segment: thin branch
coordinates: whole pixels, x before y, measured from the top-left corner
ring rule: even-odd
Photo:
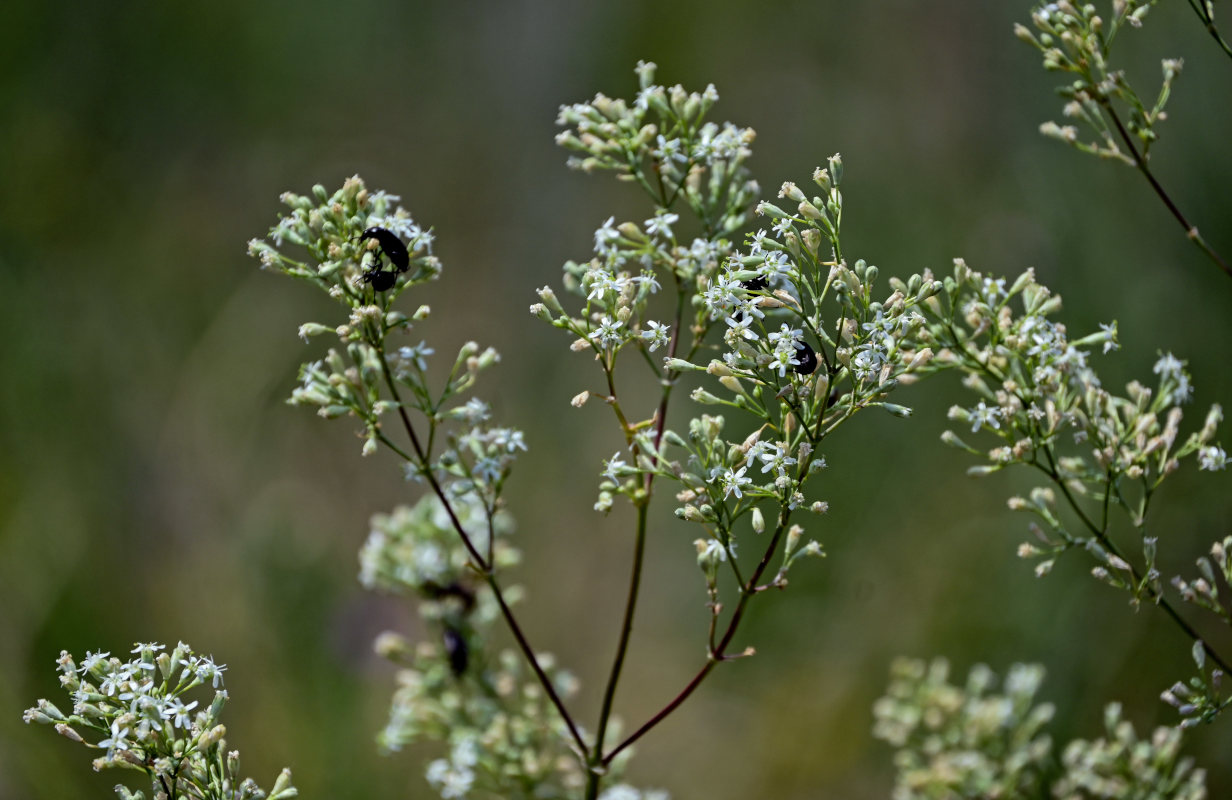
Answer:
[[[602,751],[617,686],[627,652],[635,615],[644,557],[648,510],[653,488],[654,474],[646,472],[643,484],[644,496],[638,504],[638,512],[634,554],[624,616],[617,648],[604,692],[594,746],[591,756],[593,760],[587,781],[586,798],[597,797],[600,774],[595,768],[605,763]],[[677,376],[672,375],[665,384],[658,408],[653,444],[655,451],[652,455],[657,461],[662,442],[669,399]],[[668,350],[668,358],[675,357],[679,346],[684,307],[684,292],[679,276],[674,274],[677,292],[677,302],[675,322]],[[616,391],[612,378],[612,371],[604,366],[613,405],[628,437],[628,427],[616,404]]]
[[[1218,30],[1212,15],[1210,12],[1205,0],[1189,0],[1189,4],[1202,22],[1206,30],[1215,40],[1227,56],[1232,57],[1232,47],[1222,36]]]
[[[519,647],[554,706],[560,714],[582,754],[588,758],[590,751],[549,677],[545,673],[527,639],[502,594],[491,564],[478,551],[456,515],[451,503],[435,476],[400,397],[388,365],[383,348],[377,346],[377,351],[387,386],[398,407],[398,411],[424,475],[449,516],[452,525],[461,538],[471,557],[473,565],[491,589],[505,620]]]
[[[787,527],[791,511],[785,508],[775,532],[757,567],[744,587],[737,605],[717,646],[706,662],[679,694],[633,733],[602,758],[602,764],[607,765],[621,752],[659,724],[687,699],[699,686],[716,664],[728,657],[724,652],[735,636],[749,601],[757,593],[752,591],[767,568]]]
[[[1204,650],[1227,674],[1232,668],[1179,613],[1162,593],[1156,591],[1149,581],[1144,583],[1136,568],[1121,553],[1119,549],[1107,535],[1106,531],[1097,527],[1079,506],[1076,499],[1060,477],[1050,451],[1045,451],[1049,461],[1049,469],[1045,469],[1040,465],[1036,465],[1048,475],[1061,490],[1071,508],[1104,548],[1128,565],[1131,577],[1135,585],[1145,585],[1148,599],[1162,608],[1191,640],[1201,642]]]
[[[596,763],[602,763],[602,749],[618,682],[626,656],[639,594],[646,536],[648,504],[648,500],[638,505],[637,524],[634,555],[626,604],[618,645],[604,693],[598,724],[592,757]]]
[[[1228,276],[1232,278],[1232,268],[1202,237],[1197,228],[1188,221],[1155,177],[1147,165],[1145,159],[1139,152],[1131,136],[1110,103],[1105,98],[1102,103],[1114,123],[1120,137],[1132,156],[1135,165],[1148,181],[1155,192],[1184,230],[1188,238],[1192,241]]]

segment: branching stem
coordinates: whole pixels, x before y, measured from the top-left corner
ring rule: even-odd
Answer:
[[[431,488],[444,508],[454,528],[459,535],[471,558],[473,566],[490,588],[505,620],[520,649],[544,690],[564,721],[583,757],[589,758],[589,748],[549,677],[544,671],[504,597],[494,573],[493,564],[480,553],[459,520],[450,501],[428,463],[428,455],[423,449],[405,408],[402,403],[382,346],[376,347],[386,384],[398,408],[398,412],[415,454],[415,458]]]

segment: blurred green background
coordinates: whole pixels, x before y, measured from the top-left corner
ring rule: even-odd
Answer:
[[[333,307],[306,287],[257,270],[244,245],[275,222],[279,193],[360,174],[436,228],[445,276],[418,297],[439,312],[417,331],[445,355],[469,338],[500,345],[505,361],[480,384],[501,419],[524,428],[531,448],[515,473],[512,500],[527,564],[515,577],[530,590],[521,615],[536,647],[558,653],[585,682],[579,714],[592,725],[623,602],[631,514],[599,519],[590,510],[601,462],[619,443],[603,407],[569,408],[568,398],[594,383],[590,364],[525,310],[566,259],[589,257],[593,229],[607,217],[644,219],[647,208],[632,187],[567,171],[553,141],[557,105],[603,93],[631,96],[637,58],[657,61],[661,82],[720,89],[716,116],[758,129],[753,167],[768,195],[841,150],[846,166],[845,250],[902,276],[964,256],[974,268],[1013,275],[1031,264],[1064,298],[1071,331],[1118,318],[1124,350],[1097,362],[1109,386],[1148,375],[1159,348],[1189,359],[1197,387],[1192,426],[1211,402],[1232,400],[1228,354],[1232,284],[1190,246],[1137,173],[1077,154],[1035,132],[1060,106],[1034,52],[1010,34],[1027,3],[695,0],[664,2],[213,2],[206,8],[139,2],[69,4],[10,0],[0,17],[0,629],[0,798],[108,797],[119,775],[92,773],[85,749],[19,720],[36,698],[61,696],[52,666],[59,649],[126,651],[134,640],[184,641],[228,664],[230,741],[263,785],[288,764],[305,797],[428,797],[419,751],[381,758],[372,743],[392,687],[392,670],[371,654],[370,640],[383,629],[417,630],[404,605],[360,590],[355,557],[370,514],[412,498],[385,457],[362,460],[351,427],[283,406],[299,363],[321,352],[294,335],[302,320],[332,321]],[[894,655],[949,655],[959,672],[982,660],[1001,673],[1012,661],[1042,661],[1050,672],[1042,695],[1059,705],[1056,737],[1098,736],[1103,704],[1119,698],[1140,729],[1176,721],[1157,693],[1189,670],[1188,643],[1153,608],[1134,613],[1073,558],[1042,583],[1013,555],[1024,526],[1003,504],[1027,476],[968,480],[966,458],[936,442],[955,388],[937,383],[902,395],[918,412],[909,421],[868,415],[833,440],[820,490],[833,512],[813,527],[831,556],[798,569],[789,591],[758,603],[741,639],[760,655],[720,668],[691,702],[643,742],[630,779],[683,797],[884,798],[893,779],[888,748],[871,738],[871,709]],[[1216,249],[1232,253],[1231,66],[1182,3],[1166,3],[1121,44],[1141,86],[1157,86],[1159,57],[1184,55],[1185,63],[1153,165]],[[660,504],[649,547],[645,593],[618,710],[634,725],[676,693],[703,658],[705,607],[688,528]],[[1166,576],[1185,569],[1232,518],[1228,476],[1184,472],[1155,506]],[[1215,798],[1232,796],[1232,729],[1227,720],[1190,738]]]

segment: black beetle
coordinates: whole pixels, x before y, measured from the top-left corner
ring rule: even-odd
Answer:
[[[767,278],[763,276],[757,276],[749,280],[741,282],[741,286],[748,291],[766,291],[769,287]]]
[[[363,232],[357,239],[362,243],[369,239],[374,239],[384,253],[395,266],[398,272],[405,272],[409,267],[409,254],[407,248],[399,238],[389,230],[379,227],[371,227]]]
[[[462,633],[450,626],[446,626],[443,632],[444,647],[449,660],[451,671],[455,677],[461,677],[466,671],[469,660],[469,649],[465,638]]]
[[[818,365],[818,361],[817,354],[807,342],[802,340],[795,343],[799,364],[794,367],[794,371],[799,374],[805,375],[812,374],[816,369]]]
[[[378,262],[372,269],[362,274],[361,279],[365,282],[371,284],[376,291],[381,292],[387,291],[395,285],[398,272],[391,270],[380,270],[382,265]]]

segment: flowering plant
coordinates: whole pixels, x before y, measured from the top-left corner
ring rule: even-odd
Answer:
[[[299,327],[303,340],[335,339],[320,357],[303,365],[289,402],[359,426],[363,456],[388,450],[418,494],[413,503],[374,515],[360,557],[363,586],[412,600],[432,634],[418,642],[386,632],[375,647],[400,667],[381,746],[391,752],[427,739],[445,746],[424,773],[441,797],[634,799],[666,796],[622,782],[632,748],[691,697],[717,666],[756,652],[736,643],[751,604],[769,590],[785,590],[792,568],[826,552],[818,536],[830,503],[816,491],[831,435],[868,409],[907,419],[906,390],[926,378],[956,371],[976,399],[949,412],[969,433],[947,432],[942,440],[983,460],[970,473],[983,477],[1018,465],[1034,470],[1045,482],[1008,506],[1031,515],[1034,539],[1018,550],[1043,578],[1066,553],[1086,553],[1093,577],[1126,593],[1133,606],[1159,606],[1185,632],[1199,674],[1162,692],[1182,716],[1181,725],[1139,742],[1115,705],[1107,707],[1108,740],[1072,742],[1064,751],[1064,776],[1048,775],[1050,705],[1033,703],[1043,671],[1016,666],[997,695],[991,671],[978,667],[962,689],[948,685],[944,663],[903,662],[878,708],[876,734],[898,749],[898,797],[1015,796],[1051,785],[1059,797],[1083,797],[1159,785],[1164,797],[1202,798],[1204,774],[1178,755],[1182,727],[1216,719],[1231,701],[1219,688],[1229,662],[1181,614],[1157,565],[1158,539],[1147,528],[1148,510],[1163,481],[1188,459],[1213,472],[1232,462],[1215,438],[1223,411],[1213,405],[1199,429],[1182,435],[1183,408],[1193,392],[1185,361],[1161,354],[1153,387],[1133,381],[1119,394],[1105,388],[1091,362],[1092,351],[1118,348],[1116,323],[1073,339],[1056,317],[1062,302],[1028,270],[1012,281],[975,271],[959,258],[944,278],[927,269],[905,278],[887,277],[843,246],[843,159],[836,153],[801,186],[789,181],[767,200],[749,171],[753,129],[709,119],[719,93],[656,84],[654,64],[639,63],[633,99],[595,98],[560,108],[558,144],[571,152],[570,166],[637,186],[650,204],[638,221],[609,218],[595,232],[593,252],[564,264],[560,290],[543,286],[529,312],[567,335],[569,351],[590,355],[590,373],[571,405],[603,404],[613,413],[615,452],[597,468],[596,514],[628,507],[634,520],[626,606],[594,726],[583,725],[571,703],[579,681],[551,655],[535,649],[514,612],[524,590],[508,581],[521,560],[505,495],[508,479],[528,441],[521,431],[493,418],[492,406],[473,393],[481,373],[501,361],[495,349],[466,341],[436,377],[434,346],[405,338],[432,310],[403,304],[401,296],[442,275],[432,231],[416,222],[397,197],[352,176],[339,189],[284,194],[285,215],[248,250],[267,269],[313,285],[339,304],[338,318]],[[139,644],[132,662],[90,653],[80,667],[62,654],[62,682],[74,695],[71,716],[43,700],[26,715],[82,742],[81,728],[105,737],[87,745],[107,751],[95,765],[135,767],[150,776],[156,797],[266,797],[251,781],[238,781],[238,756],[223,753],[221,669],[181,644],[170,654]],[[626,732],[615,706],[637,611],[655,496],[666,492],[673,498],[674,524],[693,525],[701,597],[708,608],[704,659],[677,693]],[[1066,113],[1086,120],[1103,138],[1080,149],[1146,169],[1146,154],[1177,69],[1166,64],[1161,98],[1149,110],[1105,62],[1111,37],[1095,13],[1057,2],[1035,10],[1039,35],[1018,31],[1044,53],[1046,66],[1078,74]],[[1232,620],[1217,583],[1232,581],[1227,539],[1198,562],[1200,578],[1172,580],[1180,599]],[[1115,25],[1139,23],[1150,3],[1116,3]],[[219,690],[207,711],[184,694],[209,680]],[[685,388],[695,411],[681,427],[667,423]],[[629,392],[628,370],[649,374],[653,392]],[[268,797],[295,796],[285,771]],[[498,625],[514,638],[512,650],[491,645]],[[1052,124],[1044,132],[1076,143],[1076,133]],[[1116,116],[1117,103],[1131,107],[1129,133]],[[977,434],[994,446],[966,443]]]

